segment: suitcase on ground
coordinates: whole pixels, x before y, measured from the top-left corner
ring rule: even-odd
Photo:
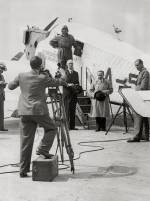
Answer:
[[[53,156],[49,159],[45,159],[41,157],[43,156],[40,156],[32,162],[32,180],[35,181],[52,181],[58,174],[58,156],[56,155],[51,155]]]

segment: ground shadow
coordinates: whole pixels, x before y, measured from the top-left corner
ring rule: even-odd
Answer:
[[[107,178],[120,177],[133,175],[137,173],[137,168],[135,167],[118,166],[117,166],[110,166],[106,167],[98,167],[96,171],[84,172],[77,172],[74,174],[61,174],[54,180],[57,182],[65,182],[69,180],[70,179],[89,179]]]

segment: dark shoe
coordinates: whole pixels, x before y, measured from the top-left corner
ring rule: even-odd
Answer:
[[[20,178],[28,177],[27,173],[21,172],[20,174]]]
[[[1,131],[7,131],[9,130],[4,128],[0,130]]]
[[[131,142],[140,142],[140,139],[136,138],[132,138],[126,141],[130,143]]]
[[[100,130],[105,131],[106,131],[106,128],[103,128]]]
[[[96,129],[95,132],[99,132],[100,130],[101,129]]]
[[[36,155],[39,155],[44,156],[45,159],[50,159],[54,156],[52,154],[46,153],[42,151],[37,150],[36,153]]]
[[[70,128],[70,130],[78,130],[78,128]]]
[[[148,141],[149,141],[149,137],[144,138],[146,137],[142,137],[141,140]]]
[[[141,140],[148,141],[149,141],[149,133],[144,134],[142,135]]]

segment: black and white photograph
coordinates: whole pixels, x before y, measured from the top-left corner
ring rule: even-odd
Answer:
[[[150,138],[149,134],[150,126],[150,22],[150,0],[144,0],[25,0],[0,0],[0,25],[1,29],[0,38],[0,160],[0,201],[128,201],[150,201],[150,182]]]

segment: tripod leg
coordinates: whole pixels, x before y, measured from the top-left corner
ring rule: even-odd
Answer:
[[[61,105],[62,118],[63,128],[62,130],[64,131],[62,132],[65,145],[67,153],[69,157],[71,167],[71,171],[73,172],[73,175],[75,170],[74,167],[74,163],[73,159],[74,157],[74,153],[72,148],[69,134],[69,130],[67,121],[64,105],[63,100],[62,98],[60,103]]]
[[[121,104],[117,112],[111,122],[105,134],[106,135],[107,135],[115,120],[119,113],[122,106]]]
[[[57,145],[55,155],[57,154],[58,150],[59,149],[61,160],[63,164],[64,159],[63,154],[63,148],[62,148],[60,139],[61,133],[61,128],[60,115],[60,111],[59,106],[57,102],[57,99],[55,97],[51,97],[51,101],[53,114],[53,117],[57,126]]]
[[[57,146],[55,155],[57,152],[59,148],[60,156],[62,162],[63,164],[64,158],[63,153],[63,149],[60,138],[61,133],[60,135],[61,130],[59,126],[58,128],[57,137]]]
[[[128,131],[127,121],[126,108],[125,101],[123,104],[123,116],[125,129],[125,133],[129,132]]]
[[[131,112],[129,107],[127,105],[127,109],[130,116],[133,122],[134,122],[133,116]]]
[[[75,169],[74,166],[74,162],[73,157],[74,159],[74,153],[71,144],[69,133],[68,122],[66,116],[63,99],[61,94],[57,94],[51,97],[50,95],[51,100],[53,113],[54,117],[55,123],[59,122],[58,126],[57,137],[57,145],[56,154],[59,148],[62,164],[64,160],[64,148],[66,148],[66,151],[69,157],[69,159],[71,167],[71,170],[74,174]]]
[[[109,102],[111,114],[112,118],[114,117],[112,107],[110,100],[110,97],[108,95],[109,99]]]

